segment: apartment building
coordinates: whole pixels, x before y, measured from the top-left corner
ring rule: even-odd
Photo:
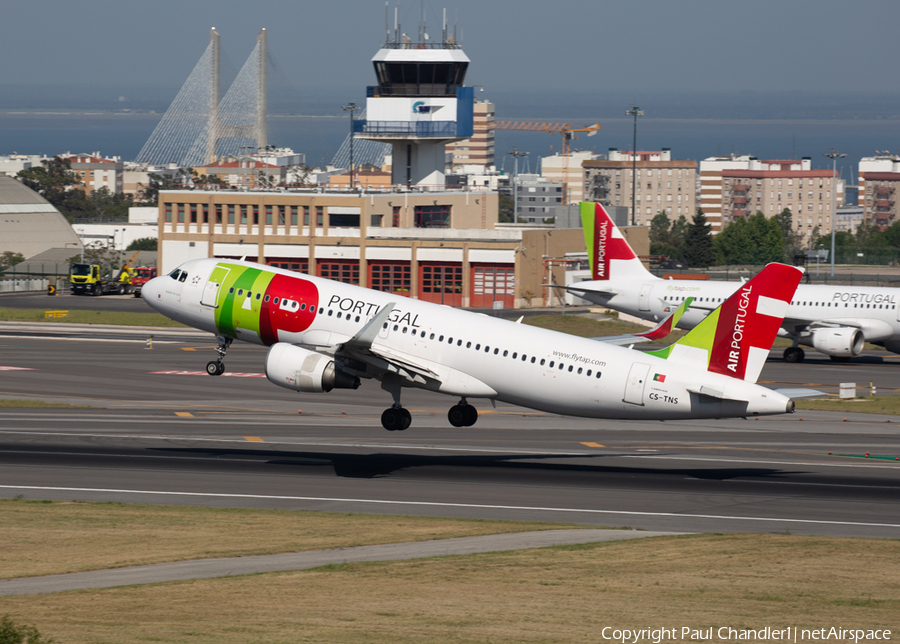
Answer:
[[[896,195],[897,190],[900,186],[900,156],[884,154],[871,157],[865,157],[860,160],[858,168],[859,184],[858,203],[864,210],[865,220],[873,222],[883,229],[899,219],[900,209]]]
[[[767,217],[772,217],[787,209],[792,212],[794,228],[806,236],[817,226],[820,230],[831,230],[833,200],[838,207],[844,204],[843,180],[834,181],[831,169],[812,169],[809,156],[799,160],[759,160],[754,157],[732,155],[728,157],[711,157],[700,162],[701,186],[701,206],[715,233],[735,219],[761,212]]]
[[[493,103],[486,101],[474,103],[473,114],[473,135],[467,139],[446,144],[445,151],[452,156],[450,162],[453,172],[457,172],[462,166],[490,166],[494,164],[495,152],[494,126],[495,114],[495,108]]]
[[[815,227],[822,231],[832,229],[832,201],[838,206],[843,206],[843,184],[841,180],[834,181],[831,169],[811,169],[811,159],[804,157],[801,161],[791,160],[753,161],[751,170],[730,169],[721,171],[721,209],[723,226],[735,219],[761,212],[767,217],[772,217],[787,209],[791,211],[794,229],[808,237]]]
[[[533,174],[519,174],[516,182],[511,180],[509,184],[511,190],[517,182],[518,191],[518,222],[543,223],[546,218],[556,217],[556,207],[561,205],[561,194],[562,188],[560,183],[549,181],[539,175]]]
[[[592,151],[572,151],[568,157],[557,154],[541,158],[541,175],[546,181],[558,183],[564,187],[562,191],[565,205],[582,201],[585,197],[585,178],[583,164],[597,158],[597,154]]]
[[[123,189],[123,181],[124,165],[119,157],[104,158],[99,151],[89,155],[85,154],[74,155],[70,153],[60,155],[61,159],[66,159],[70,162],[72,171],[83,186],[86,194],[90,195],[96,190],[105,188],[111,193],[121,193]]]
[[[632,222],[632,190],[634,186],[634,224],[639,225],[649,225],[654,216],[664,211],[673,221],[684,215],[689,220],[696,211],[696,182],[697,162],[671,159],[671,149],[664,148],[659,151],[637,151],[636,156],[631,151],[621,152],[614,148],[610,148],[606,159],[587,160],[583,162],[587,199],[600,202],[609,206],[619,206],[628,208],[628,221]]]

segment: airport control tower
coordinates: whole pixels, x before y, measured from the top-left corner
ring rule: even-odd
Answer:
[[[445,144],[472,136],[474,96],[473,88],[463,86],[469,60],[457,43],[455,34],[448,36],[445,13],[441,42],[430,40],[421,19],[416,43],[401,32],[395,13],[394,28],[387,28],[387,41],[372,59],[379,85],[367,87],[366,119],[354,123],[355,137],[392,144],[392,183],[436,189],[444,187]]]

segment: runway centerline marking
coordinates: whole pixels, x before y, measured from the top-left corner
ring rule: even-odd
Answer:
[[[209,374],[205,371],[172,370],[163,371],[147,372],[151,375],[179,375],[202,376],[208,376]],[[236,372],[225,372],[220,376],[256,378],[264,378],[267,376],[262,373]]]
[[[900,524],[806,519],[767,517],[750,517],[685,513],[591,509],[587,508],[568,508],[533,506],[525,506],[417,501],[400,501],[396,500],[329,497],[320,497],[192,492],[114,489],[46,486],[22,486],[0,485],[0,489],[47,491],[173,496],[187,496],[207,498],[258,499],[269,500],[325,502],[330,503],[353,503],[386,505],[503,510],[590,514],[708,519],[825,525],[890,528],[900,528]]]

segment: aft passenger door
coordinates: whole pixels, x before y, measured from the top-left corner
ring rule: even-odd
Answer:
[[[650,366],[646,364],[638,363],[634,363],[631,367],[626,383],[624,392],[623,401],[629,403],[642,406],[643,392]]]
[[[639,297],[639,311],[650,311],[650,295],[652,288],[651,283],[642,285]]]

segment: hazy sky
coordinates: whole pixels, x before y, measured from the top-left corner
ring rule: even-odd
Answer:
[[[464,49],[472,61],[467,81],[500,92],[658,91],[693,92],[846,90],[863,93],[897,92],[896,30],[900,20],[900,2],[893,0],[752,0],[636,0],[609,2],[593,0],[426,0],[425,5],[429,34],[439,35],[441,10],[446,6],[451,23],[457,19]],[[268,28],[270,49],[297,90],[347,89],[355,100],[374,79],[370,59],[384,39],[384,0],[79,0],[4,1],[0,22],[0,89],[24,85],[121,87],[123,93],[136,85],[178,89],[208,44],[209,28],[215,26],[222,37],[222,47],[238,68],[253,48],[259,28]],[[415,35],[419,12],[419,0],[407,0],[400,5],[403,30]]]

